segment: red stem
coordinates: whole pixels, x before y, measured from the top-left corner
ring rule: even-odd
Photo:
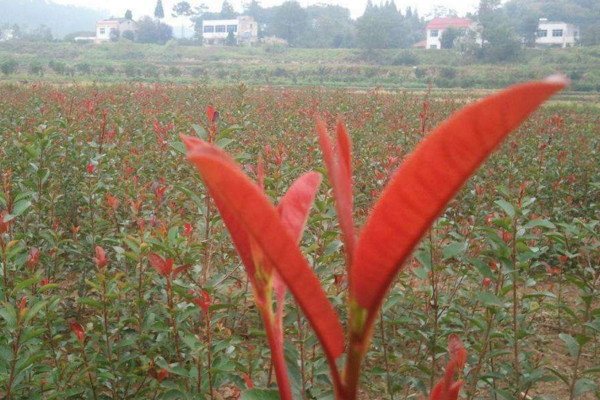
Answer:
[[[274,317],[270,301],[268,301],[259,306],[260,313],[264,324],[267,337],[271,351],[271,358],[274,368],[279,391],[281,400],[293,400],[291,389],[286,366],[283,345],[283,341],[277,339],[282,337],[282,332],[279,331],[274,321]]]

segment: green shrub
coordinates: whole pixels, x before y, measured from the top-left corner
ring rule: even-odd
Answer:
[[[396,55],[392,61],[392,65],[414,66],[419,64],[419,60],[416,55],[412,52],[408,51],[403,51]]]
[[[48,65],[50,69],[51,69],[56,73],[60,75],[65,75],[67,67],[66,63],[62,61],[51,60]]]
[[[0,69],[4,75],[9,75],[17,72],[18,66],[18,62],[14,59],[11,58],[2,62],[0,65]]]
[[[40,77],[44,75],[44,66],[38,61],[32,61],[29,65],[29,74],[31,75],[40,76]]]

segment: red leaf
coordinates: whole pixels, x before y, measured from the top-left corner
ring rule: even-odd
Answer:
[[[351,145],[351,141],[349,135],[343,122],[341,118],[337,122],[336,132],[337,146],[339,153],[340,162],[345,168],[345,172],[347,176],[351,179],[352,175],[352,162]]]
[[[325,123],[318,117],[316,123],[320,146],[323,152],[323,156],[327,169],[327,174],[334,193],[336,210],[338,214],[344,242],[345,246],[347,265],[350,266],[353,258],[356,238],[353,216],[352,184],[350,159],[350,142],[346,130],[338,128],[337,140],[338,141],[335,153],[332,147]]]
[[[442,210],[467,179],[505,137],[535,110],[541,103],[566,85],[565,79],[554,79],[543,82],[535,82],[517,85],[467,107],[433,131],[417,148],[399,168],[372,211],[359,239],[351,272],[351,295],[357,299],[359,305],[372,311],[376,310],[397,272],[415,245]]]
[[[105,251],[101,246],[96,246],[95,253],[96,251],[96,257],[92,258],[95,264],[98,269],[102,269],[108,265],[108,262],[106,258]]]
[[[205,184],[218,209],[231,237],[237,252],[240,256],[242,262],[251,281],[254,281],[255,269],[252,257],[248,235],[238,220],[218,197],[214,195],[211,185]],[[215,148],[199,138],[181,135],[181,138],[189,152],[196,149],[201,149],[217,157],[222,157],[224,162],[234,162],[227,154],[221,151],[217,151]]]
[[[453,382],[454,374],[463,368],[466,361],[467,353],[463,346],[462,342],[457,335],[453,334],[449,336],[448,345],[448,350],[451,358],[447,366],[443,379],[438,382],[432,391],[430,398],[430,400],[457,400],[462,383],[461,381]]]
[[[277,208],[283,224],[296,242],[300,240],[311,208],[322,179],[320,174],[314,172],[310,172],[303,175],[296,180],[281,199]],[[280,333],[283,333],[282,325],[283,311],[286,289],[285,283],[275,270],[273,276],[273,286],[277,300],[276,319]]]
[[[206,107],[206,110],[207,118],[209,122],[209,124],[213,125],[213,120],[216,112],[213,106],[211,105],[210,105]]]
[[[281,199],[277,208],[283,224],[296,242],[300,240],[311,208],[322,179],[320,174],[316,172],[309,172],[299,177],[292,185]]]
[[[206,145],[196,146],[187,157],[199,170],[206,184],[216,201],[221,203],[236,219],[240,226],[254,241],[271,264],[279,273],[295,297],[314,329],[329,359],[332,360],[340,356],[344,348],[344,333],[338,318],[322,289],[317,278],[299,250],[294,240],[282,222],[276,210],[259,188],[246,177],[236,164],[223,155],[214,155],[222,152],[214,146],[207,150]]]
[[[455,334],[450,334],[448,341],[448,349],[451,359],[454,360],[458,368],[462,368],[466,362],[467,354],[466,350],[464,349],[463,344],[459,337]]]
[[[458,381],[451,384],[449,388],[445,388],[445,381],[441,380],[443,381],[438,382],[432,391],[429,400],[457,400],[459,395],[460,389],[462,385],[462,381]]]
[[[165,260],[161,257],[153,253],[148,256],[148,259],[152,267],[161,275],[168,278],[172,271],[173,261],[172,259]]]
[[[82,326],[74,319],[73,318],[69,320],[69,325],[71,330],[76,336],[79,342],[82,344],[84,343],[84,330]]]
[[[188,264],[187,265],[183,265],[173,270],[173,275],[176,276],[180,274],[192,266]]]

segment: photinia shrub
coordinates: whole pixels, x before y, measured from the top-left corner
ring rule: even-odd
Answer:
[[[357,399],[361,366],[371,340],[374,324],[385,295],[412,250],[446,205],[477,168],[500,143],[545,100],[567,85],[563,77],[552,77],[544,81],[517,85],[468,106],[431,132],[395,172],[358,235],[354,223],[351,141],[342,121],[337,122],[335,148],[331,142],[324,122],[317,118],[317,131],[334,196],[345,248],[349,292],[347,298],[349,318],[345,334],[341,321],[328,299],[310,265],[301,253],[297,244],[320,182],[320,176],[313,172],[303,175],[294,183],[277,208],[271,204],[260,185],[253,183],[230,156],[217,147],[198,138],[183,137],[189,161],[196,166],[228,229],[253,287],[255,300],[265,326],[281,399],[292,399],[283,352],[282,305],[286,286],[290,290],[314,330],[329,363],[336,399]],[[461,385],[454,377],[466,363],[466,353],[459,338],[453,335],[449,339],[450,359],[442,379],[430,392],[430,399],[441,400],[457,399]],[[273,291],[278,307],[273,311]],[[339,368],[345,351],[344,367]]]

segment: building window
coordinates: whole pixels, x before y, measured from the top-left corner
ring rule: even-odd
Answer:
[[[206,33],[213,33],[215,31],[215,27],[211,25],[208,25],[204,26],[203,32]]]
[[[437,49],[437,45],[430,45],[430,47],[428,48],[433,49]]]
[[[439,33],[439,31],[437,30],[431,30],[430,35],[430,37],[438,37]]]
[[[105,34],[105,28],[99,28],[99,34]]]
[[[236,33],[237,31],[237,27],[238,29],[237,25],[227,25],[227,32],[231,32]]]
[[[561,29],[556,29],[552,30],[552,36],[555,37],[562,37],[563,35],[563,30]]]
[[[226,32],[226,25],[217,25],[215,28],[215,32],[219,33],[223,33]]]
[[[538,37],[547,37],[547,30],[540,30],[542,29],[538,30]]]

